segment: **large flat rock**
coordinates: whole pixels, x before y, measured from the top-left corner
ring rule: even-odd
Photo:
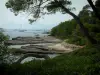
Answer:
[[[50,36],[47,36],[45,37],[36,38],[32,37],[20,37],[19,39],[19,37],[12,40],[9,40],[5,42],[5,44],[10,45],[19,45],[28,44],[32,44],[45,43],[58,43],[62,41],[60,40]]]

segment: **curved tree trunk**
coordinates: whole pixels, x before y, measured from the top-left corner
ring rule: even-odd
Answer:
[[[87,29],[85,28],[83,24],[80,20],[80,18],[73,13],[68,10],[65,6],[61,5],[61,8],[67,13],[73,17],[79,25],[81,30],[82,30],[83,33],[92,44],[97,44],[97,41],[90,36]]]
[[[100,20],[100,16],[97,9],[96,8],[93,4],[92,0],[87,0],[90,5],[92,8],[97,18]]]

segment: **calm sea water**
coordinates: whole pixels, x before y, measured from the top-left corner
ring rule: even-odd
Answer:
[[[48,34],[42,34],[47,31],[49,30],[28,30],[24,31],[16,30],[5,30],[4,34],[7,35],[11,36],[10,37],[10,39],[17,37],[33,37],[37,35],[42,36],[46,36]]]

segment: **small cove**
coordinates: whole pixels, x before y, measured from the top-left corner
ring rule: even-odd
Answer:
[[[44,37],[48,35],[49,34],[43,34],[44,30],[36,31],[38,30],[28,30],[24,32],[21,32],[13,30],[7,30],[3,33],[6,35],[9,35],[11,41],[13,39],[11,38],[22,37],[37,37],[34,35],[38,34],[41,38],[42,37],[44,36]],[[22,63],[36,59],[34,60],[46,60],[43,58],[29,57],[25,58],[21,63]],[[18,49],[22,47],[23,46],[28,46],[31,44],[25,44],[23,45],[10,45],[9,48],[14,48]],[[20,55],[12,55],[10,56],[11,60],[13,58],[15,58],[15,62],[16,61],[22,56]],[[50,58],[54,58],[55,57],[59,55],[57,54],[47,54]],[[33,44],[36,45],[49,45],[50,44],[51,46],[52,43],[41,43],[39,44]]]

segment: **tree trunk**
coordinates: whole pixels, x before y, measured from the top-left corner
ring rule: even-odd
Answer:
[[[83,24],[80,20],[78,16],[77,16],[73,13],[68,10],[65,6],[61,5],[61,8],[67,13],[73,17],[79,25],[81,30],[82,30],[83,33],[92,44],[97,44],[97,41],[90,36],[87,29],[85,28]]]
[[[97,18],[100,20],[100,16],[97,9],[96,8],[93,4],[92,0],[87,0],[90,5],[92,8]]]

